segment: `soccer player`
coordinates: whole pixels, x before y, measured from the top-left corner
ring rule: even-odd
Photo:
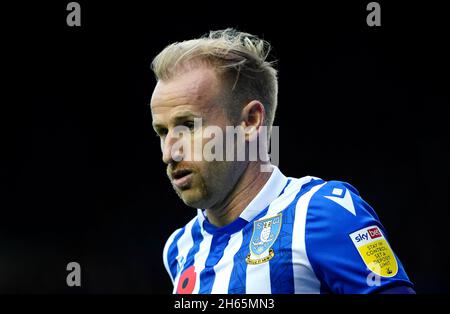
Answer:
[[[266,158],[272,126],[277,105],[277,73],[272,64],[266,60],[270,47],[267,42],[255,36],[232,29],[220,30],[200,38],[171,44],[156,56],[151,65],[158,81],[151,99],[152,124],[161,141],[162,158],[167,167],[167,174],[177,194],[187,206],[197,208],[197,215],[188,223],[170,236],[164,248],[163,262],[174,285],[173,293],[415,293],[400,261],[391,248],[385,230],[374,210],[360,196],[357,190],[348,183],[324,180],[309,176],[298,178],[287,177]],[[221,130],[226,135],[230,127],[240,131],[230,137],[234,140],[230,145],[218,140],[215,146],[211,144],[212,134],[219,139]],[[256,140],[259,144],[257,158],[250,158],[250,152]],[[239,159],[239,145],[238,136],[244,145],[244,158]]]

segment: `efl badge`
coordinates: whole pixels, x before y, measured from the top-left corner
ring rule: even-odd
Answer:
[[[398,265],[394,254],[392,250],[380,229],[376,226],[370,226],[357,231],[349,235],[367,267],[374,273],[383,277],[392,277],[396,275],[398,271]]]
[[[278,215],[268,218],[261,219],[254,222],[253,231],[252,236],[250,242],[250,252],[246,259],[247,264],[254,265],[264,263],[270,260],[274,255],[274,251],[271,247],[274,243],[278,236],[281,228],[282,220],[282,214],[278,214]]]

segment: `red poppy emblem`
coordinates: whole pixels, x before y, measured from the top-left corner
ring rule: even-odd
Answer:
[[[177,291],[178,294],[191,294],[194,289],[196,280],[196,276],[194,264],[184,271],[180,277],[178,284]]]

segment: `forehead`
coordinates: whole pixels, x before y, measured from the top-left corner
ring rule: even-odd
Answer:
[[[151,103],[152,115],[159,115],[181,110],[190,110],[203,112],[208,111],[215,101],[217,102],[220,91],[220,82],[216,72],[212,69],[205,67],[201,67],[180,73],[168,81],[158,81],[152,96]]]

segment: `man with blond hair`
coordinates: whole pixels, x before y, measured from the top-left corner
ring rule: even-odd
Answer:
[[[152,124],[161,141],[162,158],[167,167],[167,174],[177,194],[186,205],[197,209],[197,215],[183,227],[175,231],[168,239],[163,252],[164,264],[174,286],[173,293],[413,293],[412,286],[399,260],[388,243],[386,232],[374,210],[360,197],[358,191],[348,183],[324,180],[309,176],[294,178],[284,176],[276,165],[271,164],[268,154],[277,102],[278,85],[277,72],[272,63],[267,61],[270,48],[269,43],[253,35],[231,29],[210,32],[206,37],[170,44],[156,56],[152,63],[157,82],[151,100]]]

